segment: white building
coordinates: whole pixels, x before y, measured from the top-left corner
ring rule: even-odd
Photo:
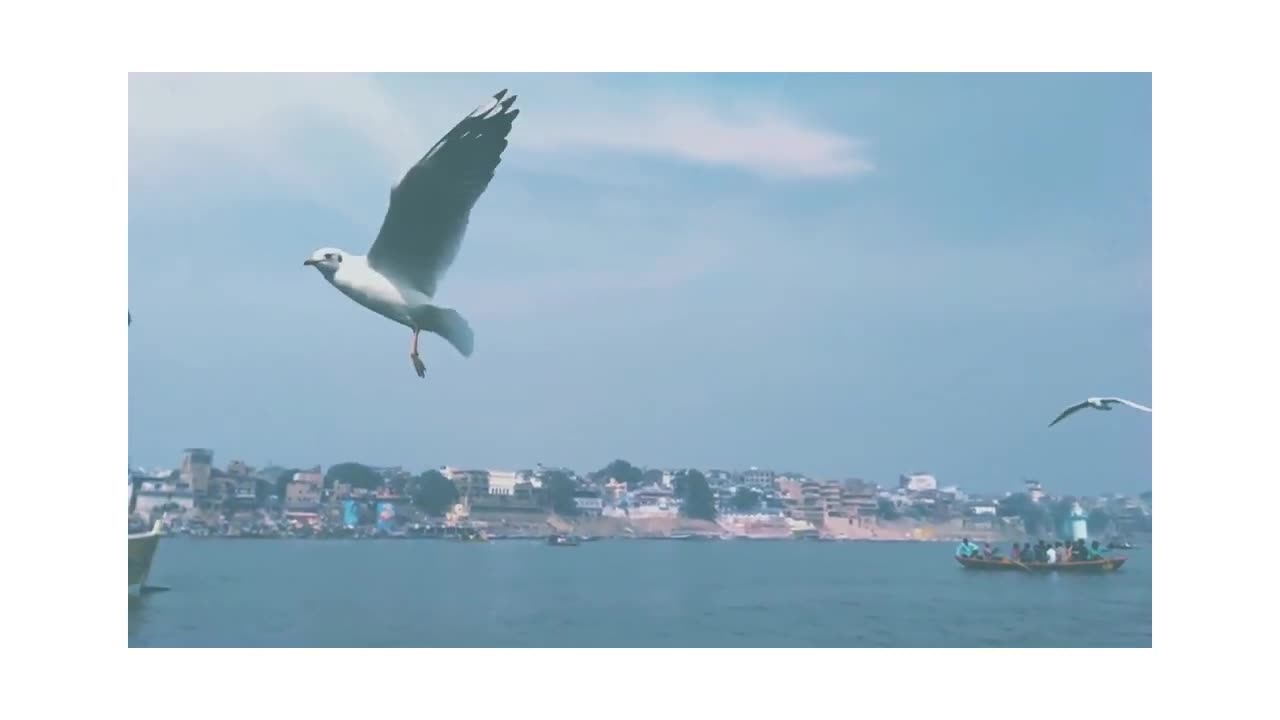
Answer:
[[[678,507],[673,504],[665,506],[654,505],[632,506],[627,511],[628,516],[633,519],[670,518],[675,518],[678,514]]]
[[[1084,512],[1079,503],[1076,502],[1072,504],[1070,519],[1070,527],[1072,540],[1087,540],[1087,517]]]
[[[603,486],[603,496],[607,499],[609,504],[616,505],[624,499],[628,491],[626,484],[611,477]]]
[[[488,493],[492,495],[501,495],[510,496],[515,493],[516,486],[523,481],[522,474],[514,471],[488,470]]]
[[[935,477],[931,475],[923,473],[913,473],[900,475],[900,488],[904,489],[910,492],[937,491],[937,482]]]
[[[1044,497],[1044,493],[1042,489],[1041,484],[1037,481],[1025,481],[1026,493],[1033,502],[1039,502]]]
[[[180,512],[190,511],[194,509],[194,494],[188,490],[177,490],[171,486],[167,488],[146,490],[141,489],[137,492],[134,512],[141,517],[148,518],[157,512],[162,512],[171,509],[176,509]]]
[[[773,489],[775,486],[774,480],[779,476],[774,471],[752,467],[740,473],[740,483],[745,486],[757,489]]]
[[[521,482],[528,483],[531,487],[540,489],[542,486],[541,476],[535,471],[531,470],[521,470],[516,473]]]
[[[704,474],[710,486],[714,487],[731,485],[735,483],[733,474],[727,471],[711,469],[713,470],[707,470]]]

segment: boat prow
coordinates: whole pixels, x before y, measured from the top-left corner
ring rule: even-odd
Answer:
[[[145,587],[152,563],[160,538],[163,534],[163,525],[158,519],[149,531],[129,534],[129,593],[137,592],[141,593]]]

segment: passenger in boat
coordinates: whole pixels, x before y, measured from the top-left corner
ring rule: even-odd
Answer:
[[[1046,562],[1050,564],[1054,564],[1057,559],[1057,553],[1053,545],[1049,545],[1046,550]],[[1060,542],[1058,544],[1060,547]]]
[[[1069,542],[1065,542],[1059,552],[1059,562],[1064,563],[1071,562],[1073,557],[1072,544]]]
[[[1048,562],[1047,545],[1043,539],[1037,542],[1035,550],[1035,558],[1037,562]]]
[[[1084,539],[1082,537],[1081,539],[1077,539],[1073,548],[1073,557],[1078,561],[1083,561],[1088,559],[1088,549]]]
[[[1029,543],[1024,542],[1019,558],[1021,562],[1033,562],[1035,558],[1034,552]]]
[[[980,554],[980,550],[976,544],[971,543],[968,538],[964,538],[956,550],[956,557],[971,558]]]
[[[985,559],[997,559],[998,555],[998,550],[992,548],[991,544],[988,542],[984,542],[982,553]]]
[[[1015,562],[1020,561],[1020,550],[1019,546],[1016,542],[1011,545],[1011,552],[1010,559]]]
[[[1102,550],[1098,541],[1094,540],[1088,551],[1088,560],[1099,560],[1103,559],[1103,555]]]

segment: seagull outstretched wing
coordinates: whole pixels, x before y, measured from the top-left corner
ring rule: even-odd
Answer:
[[[1123,404],[1132,408],[1149,413],[1153,413],[1151,408],[1123,398],[1114,397],[1102,398],[1102,402],[1110,404]]]
[[[519,110],[511,108],[517,96],[506,97],[505,89],[461,121],[432,147],[392,190],[388,211],[378,235],[368,254],[368,263],[379,272],[433,296],[439,280],[456,257],[467,226],[471,209],[492,179]]]
[[[1063,410],[1048,426],[1051,427],[1070,415],[1089,406],[1088,401],[1082,401]]]

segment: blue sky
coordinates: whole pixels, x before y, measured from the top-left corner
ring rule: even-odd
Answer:
[[[932,471],[941,482],[986,491],[1009,490],[1028,477],[1065,492],[1140,491],[1151,485],[1151,415],[1123,412],[1085,415],[1046,429],[1059,408],[1093,394],[1151,401],[1151,87],[1148,75],[517,75],[130,76],[130,458],[135,465],[172,465],[186,445],[212,446],[217,461],[305,465],[353,460],[421,469],[445,464],[500,468],[562,463],[589,471],[618,456],[653,467],[787,468],[823,478],[860,477],[891,484],[904,471]],[[321,245],[365,253],[381,223],[390,186],[441,135],[494,90],[518,92],[521,112],[497,176],[476,206],[465,243],[436,300],[466,314],[476,333],[476,354],[465,360],[438,338],[424,336],[425,382],[412,374],[405,329],[348,301],[301,261]]]

